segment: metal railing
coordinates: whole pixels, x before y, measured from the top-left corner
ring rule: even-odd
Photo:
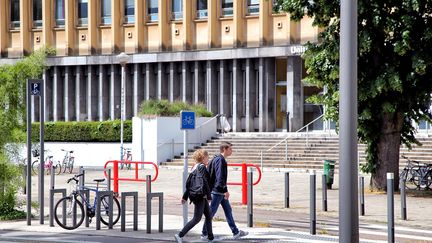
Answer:
[[[287,137],[274,145],[270,148],[264,151],[262,149],[260,152],[260,165],[262,169],[263,167],[263,153],[265,152],[269,152],[278,146],[285,142],[285,160],[288,160],[288,139],[292,136],[287,136]],[[309,126],[313,124],[319,120],[325,115],[323,114],[322,114],[316,118],[296,131],[293,133],[298,133],[305,129],[306,129],[306,147],[309,147],[308,136],[309,138]]]

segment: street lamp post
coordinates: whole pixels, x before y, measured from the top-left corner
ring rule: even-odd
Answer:
[[[123,52],[118,55],[117,54],[117,59],[120,64],[122,68],[121,69],[121,127],[120,140],[121,144],[120,161],[124,160],[123,159],[123,153],[124,149],[123,140],[124,129],[125,111],[125,75],[126,77],[125,68],[126,64],[129,62],[130,56]]]

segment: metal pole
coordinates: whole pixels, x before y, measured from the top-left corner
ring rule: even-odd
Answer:
[[[183,176],[182,186],[183,190],[183,194],[185,192],[186,188],[186,182],[188,175],[188,153],[187,134],[187,130],[183,130],[184,137],[183,138],[183,143],[184,149],[183,147],[184,157]],[[187,223],[188,219],[188,208],[186,203],[184,204],[183,205],[183,225],[184,227]]]
[[[148,175],[146,177],[146,215],[147,213],[146,231],[147,233],[151,233],[151,198],[152,200],[151,191],[151,177],[152,176]]]
[[[315,170],[313,170],[310,174],[310,234],[315,235],[316,233],[316,177]]]
[[[45,101],[44,99],[45,95],[44,93],[45,83],[43,79],[40,85],[40,157],[39,190],[39,196],[40,210],[39,208],[40,216],[40,224],[44,224],[44,174],[45,170],[44,151],[44,115]]]
[[[340,75],[340,81],[339,122],[340,126],[339,139],[339,157],[340,165],[339,170],[340,174],[339,189],[339,242],[359,242],[359,225],[358,202],[357,198],[358,192],[358,188],[357,137],[357,112],[357,33],[357,0],[342,0],[340,12],[340,55],[339,59]]]
[[[394,237],[395,233],[394,224],[394,186],[393,188],[394,174],[392,173],[387,173],[387,208],[388,228],[388,242],[391,243],[395,242],[395,238]]]
[[[53,193],[51,193],[55,188],[55,178],[54,172],[55,174],[54,166],[51,166],[50,171],[51,175],[50,176],[50,191],[49,208],[49,221],[50,227],[54,227],[54,197]]]
[[[285,161],[289,160],[288,159],[288,143],[286,139],[285,141]]]
[[[253,227],[253,172],[251,171],[249,171],[247,176],[248,186],[248,193],[247,212],[247,216],[248,214],[247,221],[247,227]]]
[[[285,208],[289,208],[289,172],[286,172],[285,175]]]
[[[323,211],[327,211],[327,191],[326,176],[324,173],[322,176],[322,203]]]
[[[364,189],[364,177],[362,176],[358,179],[360,179],[360,213],[363,217],[365,214],[365,206]]]
[[[406,196],[405,183],[406,183],[405,179],[401,179],[400,182],[400,186],[401,204],[401,214],[402,220],[407,220],[407,215],[406,200]]]
[[[27,164],[26,171],[27,169],[26,188],[26,203],[27,215],[26,217],[27,221],[27,225],[31,225],[31,196],[32,192],[31,187],[31,174],[32,176],[31,165],[32,161],[31,160],[31,98],[30,89],[31,81],[27,79],[26,93],[27,97],[26,107],[27,109],[27,142],[26,140],[27,146]]]
[[[123,150],[124,152],[123,145],[123,138],[124,128],[125,110],[125,68],[125,64],[121,64],[121,106],[121,123],[120,140],[121,146],[120,161],[124,160],[123,159]]]

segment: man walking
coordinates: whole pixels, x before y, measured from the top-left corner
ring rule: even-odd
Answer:
[[[232,154],[232,144],[228,142],[222,142],[220,146],[220,154],[219,154],[213,158],[208,167],[209,172],[210,176],[210,184],[212,199],[210,206],[212,218],[215,215],[218,209],[219,205],[221,205],[224,211],[227,222],[232,232],[235,239],[248,235],[248,232],[243,231],[238,229],[235,223],[232,213],[232,209],[229,200],[230,195],[227,188],[227,176],[228,172],[226,159]],[[201,239],[207,239],[207,228],[204,224]]]

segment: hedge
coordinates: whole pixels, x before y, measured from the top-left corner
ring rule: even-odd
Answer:
[[[207,110],[204,104],[191,104],[179,101],[171,102],[167,100],[146,100],[141,103],[140,108],[139,115],[144,117],[149,116],[151,117],[156,116],[162,116],[175,117],[180,115],[180,110],[185,110],[194,111],[197,117],[209,117],[213,116],[212,112]]]
[[[44,137],[45,137],[44,141],[59,142],[120,142],[120,136],[121,124],[120,120],[114,120],[115,121],[92,122],[94,121],[76,122],[48,122],[44,124],[45,130]],[[128,120],[124,122],[124,142],[132,142],[132,121]],[[39,129],[40,123],[32,123],[32,140],[36,142],[39,141]]]

